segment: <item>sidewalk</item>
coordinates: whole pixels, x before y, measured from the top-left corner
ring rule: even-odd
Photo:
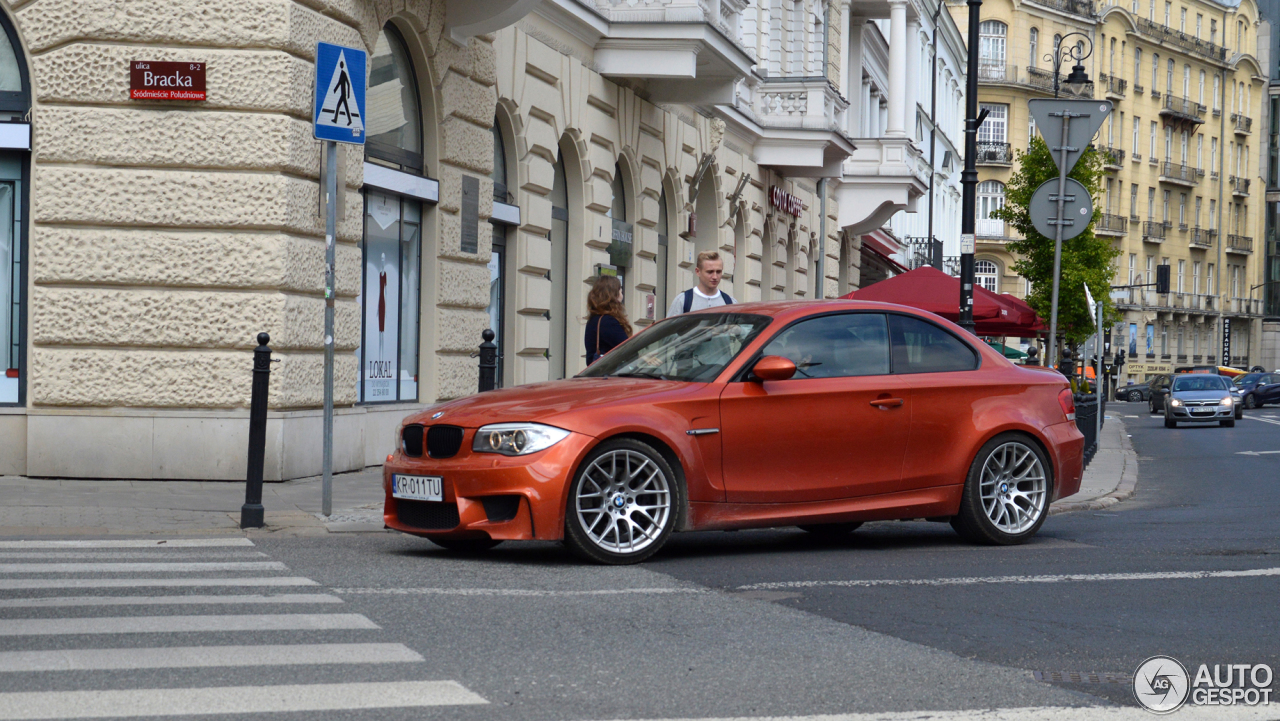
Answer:
[[[1133,448],[1122,420],[1117,415],[1105,416],[1098,449],[1090,464],[1086,467],[1079,493],[1051,504],[1050,514],[1083,510],[1097,510],[1106,508],[1129,498],[1134,494],[1138,472],[1137,456]]]
[[[245,498],[245,482],[226,482],[39,479],[4,475],[0,480],[0,536],[148,534],[239,534],[240,509]],[[266,528],[248,531],[250,535],[281,533],[292,535],[320,535],[331,532],[384,530],[381,513],[384,498],[381,467],[368,467],[364,471],[338,474],[333,477],[333,514],[326,520],[320,513],[322,501],[322,480],[320,476],[279,483],[265,483],[263,489]]]
[[[0,537],[134,535],[239,534],[240,508],[244,501],[245,483],[221,482],[35,479],[26,477],[0,476]],[[334,475],[333,513],[327,520],[320,514],[322,498],[321,477],[263,485],[266,528],[249,530],[248,534],[320,535],[338,532],[382,532],[381,510],[384,498],[381,467],[369,467],[362,471]],[[1119,417],[1106,419],[1099,450],[1085,471],[1080,492],[1051,506],[1050,513],[1102,509],[1132,496],[1137,478],[1137,459]]]

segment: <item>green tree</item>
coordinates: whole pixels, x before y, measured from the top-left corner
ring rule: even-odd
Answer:
[[[1031,290],[1026,300],[1048,324],[1051,311],[1054,240],[1042,235],[1033,228],[1028,207],[1033,194],[1044,182],[1058,178],[1058,171],[1048,147],[1042,138],[1035,136],[1028,152],[1017,152],[1017,167],[1005,189],[1005,205],[991,215],[1010,224],[1022,235],[1021,239],[1010,241],[1005,247],[1019,257],[1012,269],[1031,282]],[[1063,241],[1059,298],[1058,331],[1071,346],[1078,346],[1095,332],[1084,290],[1086,283],[1095,300],[1105,304],[1104,324],[1109,325],[1121,319],[1109,298],[1110,288],[1115,273],[1114,260],[1122,253],[1107,239],[1099,239],[1092,229],[1102,213],[1096,200],[1093,216],[1087,229],[1075,238]],[[1094,198],[1098,197],[1103,173],[1100,154],[1089,146],[1068,176],[1080,182]]]

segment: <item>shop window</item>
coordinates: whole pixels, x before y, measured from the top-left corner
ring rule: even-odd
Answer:
[[[416,401],[418,397],[419,317],[422,207],[420,203],[377,191],[367,191],[365,197],[364,275],[362,292],[364,333],[359,353],[361,361],[360,401],[366,403]]]
[[[28,152],[24,150],[2,150],[0,154],[0,406],[25,402],[25,308],[26,262],[25,191],[28,179]],[[26,116],[30,107],[30,87],[24,61],[14,49],[20,46],[16,33],[4,13],[0,11],[0,121],[19,121]]]

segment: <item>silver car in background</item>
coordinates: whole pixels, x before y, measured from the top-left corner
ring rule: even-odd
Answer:
[[[1211,374],[1180,374],[1173,378],[1165,407],[1165,428],[1175,428],[1178,422],[1217,422],[1226,427],[1235,427],[1236,397],[1232,394],[1230,381],[1222,376]]]

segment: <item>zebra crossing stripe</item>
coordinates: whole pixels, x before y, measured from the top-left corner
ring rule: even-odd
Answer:
[[[255,546],[251,540],[242,537],[236,538],[133,540],[43,540],[21,541],[0,541],[0,549],[58,549],[81,548],[95,549],[116,548],[191,548],[216,547]]]
[[[345,664],[370,664],[422,662],[424,657],[400,643],[335,643],[329,644],[209,646],[149,648],[81,649],[50,651],[28,651],[0,652],[0,673],[102,670],[125,670],[179,668]]]
[[[0,693],[0,721],[22,721],[48,719],[175,716],[253,713],[298,713],[347,710],[486,704],[486,700],[454,681],[385,682],[189,688]]]
[[[101,606],[193,605],[280,604],[339,604],[344,602],[341,598],[329,594],[311,593],[307,594],[286,594],[266,595],[260,594],[238,595],[184,595],[162,596],[73,596],[9,599],[0,600],[0,608],[39,608]]]
[[[148,572],[201,572],[224,571],[285,571],[289,569],[283,563],[275,561],[255,561],[251,562],[210,562],[168,563],[164,562],[152,563],[141,562],[107,563],[0,563],[0,573],[8,574],[61,573],[125,573]]]
[[[170,588],[185,587],[271,587],[318,586],[318,582],[302,577],[243,577],[241,578],[176,578],[86,579],[8,579],[0,578],[0,590],[119,588],[133,588],[156,587]]]
[[[359,614],[262,614],[258,615],[200,615],[68,618],[0,620],[0,636],[107,634],[252,631],[377,629],[381,628],[364,616]]]

